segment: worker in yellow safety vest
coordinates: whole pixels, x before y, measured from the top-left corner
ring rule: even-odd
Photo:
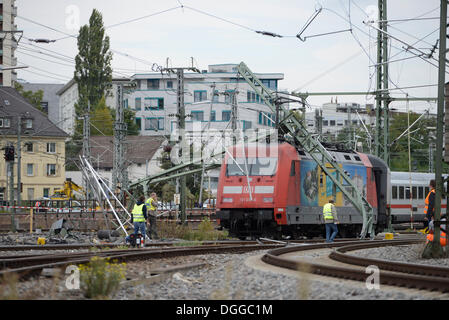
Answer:
[[[157,197],[156,193],[153,192],[150,194],[150,198],[147,199],[145,203],[147,209],[149,220],[150,225],[149,226],[149,237],[154,240],[158,237],[157,230],[156,222],[157,214]]]
[[[137,235],[139,231],[140,231],[143,238],[142,241],[144,241],[146,233],[146,227],[147,213],[147,209],[144,202],[145,201],[145,197],[140,195],[139,199],[134,206],[132,212],[131,222],[133,223],[134,227],[134,235],[138,236]]]
[[[338,224],[339,223],[337,215],[336,208],[334,204],[334,199],[330,199],[328,203],[323,206],[323,216],[325,224],[326,232],[326,242],[331,243],[334,239],[338,233],[337,223]]]

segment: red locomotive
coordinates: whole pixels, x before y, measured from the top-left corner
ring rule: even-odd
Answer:
[[[267,236],[277,238],[288,236],[295,238],[303,236],[317,236],[323,234],[324,226],[321,209],[330,197],[334,197],[340,223],[339,232],[342,237],[356,236],[360,233],[362,225],[362,216],[344,196],[309,155],[289,143],[259,144],[231,147],[226,154],[221,168],[217,196],[217,217],[220,221],[220,226],[229,230],[230,234],[239,238]],[[373,207],[376,227],[381,230],[386,226],[388,194],[390,179],[390,171],[382,160],[374,156],[330,147],[326,148],[347,173]]]

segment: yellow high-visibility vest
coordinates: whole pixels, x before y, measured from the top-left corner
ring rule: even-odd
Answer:
[[[133,219],[134,222],[145,222],[145,218],[143,214],[143,208],[144,204],[139,205],[135,204],[132,211]]]
[[[154,199],[150,197],[150,198],[146,200],[145,204],[148,210],[155,211],[156,209],[156,207],[152,204],[154,203]]]
[[[323,216],[325,220],[329,220],[334,219],[332,212],[332,208],[333,204],[332,203],[328,203],[323,206]]]

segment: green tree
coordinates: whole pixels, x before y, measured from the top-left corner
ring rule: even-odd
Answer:
[[[91,136],[96,136],[100,135],[111,136],[113,135],[113,128],[114,122],[113,118],[111,114],[111,109],[107,106],[105,100],[104,95],[102,98],[94,109],[90,120],[91,122]]]
[[[44,92],[41,90],[39,90],[35,92],[31,91],[32,90],[25,91],[23,87],[20,83],[16,82],[14,84],[15,89],[31,104],[36,108],[42,112],[46,113],[43,109],[41,105],[41,104],[43,97]]]
[[[110,42],[109,37],[105,35],[102,16],[98,10],[94,9],[89,20],[89,25],[85,25],[80,28],[77,45],[79,51],[75,59],[76,64],[75,67],[74,78],[78,86],[79,96],[78,102],[75,106],[76,115],[79,117],[85,114],[90,102],[91,110],[97,106],[102,97],[107,95],[109,90],[112,86],[112,67],[111,69],[112,54],[110,51]],[[76,129],[78,134],[82,134],[82,121],[78,119]]]
[[[408,156],[408,139],[407,134],[403,135],[400,139],[396,140],[408,127],[407,113],[398,113],[393,116],[390,122],[389,139],[392,144],[390,149],[391,155],[391,162],[390,164],[391,170],[402,171],[409,171]],[[431,140],[430,131],[426,128],[431,127],[436,127],[436,119],[434,118],[423,117],[421,120],[410,129],[411,134],[410,147],[412,166],[412,171],[428,171],[428,153],[429,143]],[[409,121],[410,125],[419,118],[420,114],[411,112]]]

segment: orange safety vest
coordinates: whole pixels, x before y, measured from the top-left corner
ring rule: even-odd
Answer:
[[[424,214],[428,215],[427,214],[429,202],[429,197],[431,193],[434,193],[435,195],[435,189],[434,189],[430,191],[427,196],[425,200]]]
[[[441,246],[446,246],[447,242],[447,236],[445,232],[440,232],[440,242]],[[433,242],[434,236],[433,234],[428,234],[427,237],[428,242]]]

